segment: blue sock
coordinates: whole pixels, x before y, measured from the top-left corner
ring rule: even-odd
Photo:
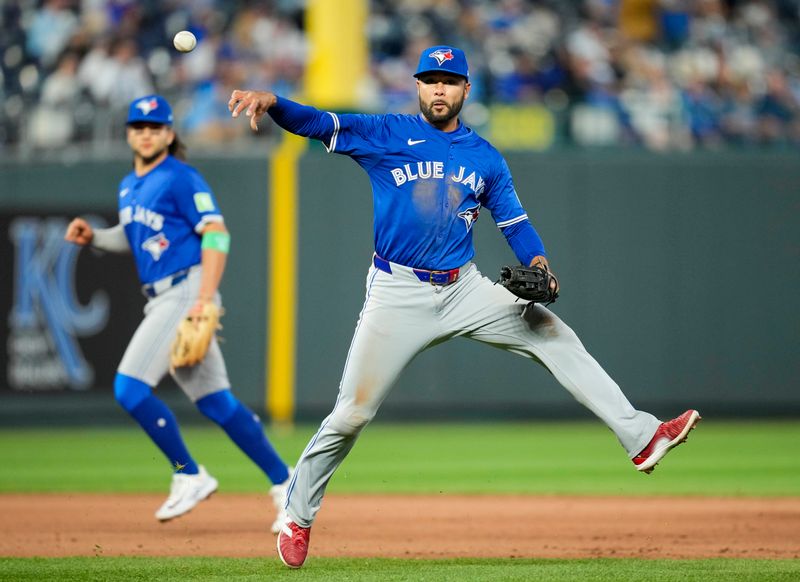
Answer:
[[[118,374],[115,380],[115,397],[120,404],[138,423],[168,459],[174,471],[187,474],[197,474],[199,470],[197,465],[189,453],[183,441],[177,421],[171,410],[160,400],[153,395],[150,387],[137,379]]]
[[[204,397],[196,402],[198,409],[206,416],[221,426],[231,439],[268,477],[273,484],[280,484],[287,480],[289,475],[287,466],[266,438],[261,424],[257,416],[234,397],[230,390],[225,389]]]

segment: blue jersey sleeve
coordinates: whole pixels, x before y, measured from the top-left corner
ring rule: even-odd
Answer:
[[[514,253],[523,265],[529,266],[533,258],[537,256],[547,256],[541,238],[531,224],[527,220],[502,229],[502,231]]]
[[[291,100],[278,96],[276,104],[268,110],[268,114],[278,126],[293,134],[322,141],[329,150],[335,130],[334,115],[307,105],[302,105]]]
[[[223,222],[223,217],[216,200],[209,186],[197,170],[186,165],[181,172],[176,172],[172,187],[172,191],[176,206],[180,214],[184,216],[196,233],[200,234],[207,224],[213,222]]]
[[[367,170],[380,160],[386,150],[386,145],[392,138],[388,129],[386,121],[389,116],[383,115],[353,114],[330,114],[334,117],[335,128],[329,148],[330,152],[338,153],[352,157]]]
[[[346,155],[354,158],[362,166],[369,168],[380,159],[387,139],[385,116],[360,114],[338,114],[319,110],[307,105],[303,105],[282,97],[277,97],[277,102],[267,111],[278,126],[293,134],[322,141],[328,151]]]
[[[497,225],[501,230],[515,254],[522,264],[528,265],[535,256],[547,256],[541,238],[529,221],[527,213],[522,206],[514,187],[510,170],[505,160],[497,153],[498,159],[495,165],[496,170],[487,183],[483,199],[483,205],[490,210]]]

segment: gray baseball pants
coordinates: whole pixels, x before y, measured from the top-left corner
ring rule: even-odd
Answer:
[[[467,337],[528,358],[546,367],[574,398],[593,412],[613,431],[631,459],[646,446],[661,422],[653,415],[635,409],[612,379],[586,350],[574,332],[553,313],[541,305],[518,302],[510,292],[481,275],[476,266],[470,263],[461,268],[458,281],[443,287],[420,281],[410,268],[391,263],[392,274],[371,267],[367,279],[366,297],[346,361],[335,406],[311,440],[296,465],[287,500],[287,512],[294,522],[303,527],[310,527],[320,507],[326,487],[332,475],[353,446],[360,432],[372,419],[400,373],[418,353],[454,337]]]
[[[178,325],[192,307],[197,297],[201,279],[201,270],[199,266],[191,269],[186,279],[148,300],[144,308],[144,318],[133,335],[118,367],[118,373],[135,378],[154,388],[169,371],[170,347],[175,337]],[[177,369],[171,375],[192,402],[230,386],[224,359],[215,336],[203,361],[195,366]],[[214,299],[218,306],[222,302],[218,293]]]

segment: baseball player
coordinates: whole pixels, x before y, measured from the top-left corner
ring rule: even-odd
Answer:
[[[299,568],[306,558],[311,528],[331,476],[353,446],[358,435],[376,413],[402,369],[420,352],[454,337],[467,337],[523,356],[546,367],[577,400],[591,410],[614,432],[638,471],[650,472],[668,451],[682,442],[701,417],[694,409],[664,424],[651,414],[635,409],[612,379],[587,352],[574,332],[544,305],[520,302],[505,288],[482,276],[473,262],[472,229],[482,210],[486,208],[522,264],[549,267],[544,246],[518,199],[507,164],[497,150],[458,120],[459,111],[471,92],[465,53],[451,46],[434,46],[423,51],[415,74],[421,115],[384,115],[336,114],[301,105],[271,93],[234,90],[228,106],[234,118],[245,112],[253,131],[266,112],[278,126],[295,134],[320,140],[328,151],[348,155],[368,173],[373,190],[375,250],[366,280],[366,297],[344,367],[336,404],[302,454],[290,482],[287,504],[288,517],[277,539],[279,557],[288,567]],[[550,284],[554,293],[559,289],[555,277]]]
[[[174,472],[169,496],[154,516],[163,522],[183,515],[217,490],[218,482],[192,457],[183,441],[177,421],[170,409],[153,394],[153,390],[169,370],[179,386],[203,414],[218,424],[234,442],[262,470],[273,485],[269,490],[279,514],[271,529],[276,534],[280,526],[290,471],[266,438],[258,417],[232,394],[223,357],[215,337],[200,364],[170,370],[170,346],[181,319],[202,312],[207,303],[222,304],[217,290],[226,264],[230,238],[213,193],[199,172],[179,159],[183,149],[172,126],[173,117],[169,103],[160,95],[150,95],[131,102],[127,119],[127,140],[134,154],[134,170],[122,179],[118,189],[119,224],[109,229],[96,229],[80,217],[68,224],[65,240],[111,252],[132,252],[147,300],[143,319],[127,347],[114,380],[115,400],[135,419],[168,460]]]

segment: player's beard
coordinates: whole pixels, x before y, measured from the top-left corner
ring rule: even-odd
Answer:
[[[452,119],[458,116],[462,108],[465,98],[463,94],[460,100],[453,103],[452,106],[448,105],[446,110],[440,114],[433,113],[433,105],[428,105],[424,103],[421,96],[419,98],[419,106],[421,112],[428,122],[435,126],[444,126]]]
[[[136,155],[141,161],[143,165],[148,166],[155,162],[156,160],[166,152],[168,148],[165,147],[149,156],[143,156],[137,153]]]

